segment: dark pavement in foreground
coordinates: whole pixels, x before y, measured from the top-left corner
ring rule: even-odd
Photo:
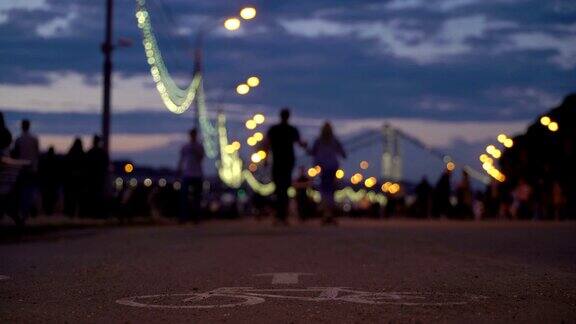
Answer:
[[[322,227],[315,223],[282,228],[270,226],[269,222],[242,221],[213,222],[195,226],[127,227],[72,230],[53,235],[48,239],[0,245],[0,322],[264,322],[277,323],[306,322],[549,322],[576,322],[576,223],[440,222],[345,220],[337,227]],[[271,273],[307,273],[307,275],[283,274],[256,276]]]

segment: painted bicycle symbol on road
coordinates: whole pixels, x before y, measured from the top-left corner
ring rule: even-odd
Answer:
[[[488,298],[480,295],[464,294],[413,292],[375,292],[361,291],[343,287],[319,287],[263,289],[248,287],[223,287],[206,292],[198,292],[175,294],[162,294],[130,297],[117,300],[116,302],[122,305],[145,308],[170,309],[205,309],[250,306],[264,303],[267,299],[284,300],[292,300],[310,302],[343,302],[374,305],[419,306],[452,306],[463,305]]]

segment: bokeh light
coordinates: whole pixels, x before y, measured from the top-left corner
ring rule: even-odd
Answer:
[[[254,115],[253,119],[257,124],[261,124],[265,122],[265,116],[263,114],[259,113]]]
[[[124,169],[125,173],[132,173],[134,169],[134,165],[131,163],[127,163],[124,165]]]
[[[251,87],[257,87],[260,83],[260,79],[258,77],[254,76],[248,78],[246,84]]]
[[[309,168],[307,172],[308,176],[313,177],[317,176],[318,174],[317,170],[314,168]]]
[[[248,20],[252,19],[256,17],[257,13],[256,9],[253,7],[245,7],[240,11],[240,15],[243,19]]]
[[[246,121],[245,125],[247,129],[252,130],[256,128],[257,127],[257,123],[253,120],[251,119]]]
[[[226,20],[225,19],[224,26],[225,28],[230,31],[234,31],[239,29],[241,25],[241,21],[237,18],[233,17]]]
[[[554,122],[550,122],[548,125],[548,129],[553,132],[559,131],[558,130],[559,128],[558,123]]]
[[[236,92],[241,95],[246,95],[250,91],[250,87],[246,84],[239,84],[236,88]]]
[[[255,146],[257,143],[258,142],[257,139],[252,136],[247,139],[247,144],[250,146]]]
[[[252,137],[257,141],[262,141],[264,137],[262,133],[260,132],[256,132]]]

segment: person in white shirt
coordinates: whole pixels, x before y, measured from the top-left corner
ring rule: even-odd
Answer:
[[[205,154],[202,144],[198,142],[197,130],[192,128],[189,132],[189,142],[181,147],[178,167],[178,171],[182,181],[180,192],[181,196],[180,221],[182,223],[186,222],[192,218],[194,222],[198,222],[200,217],[200,211],[202,196],[203,173],[202,164]],[[189,194],[191,190],[192,198],[192,209],[190,209]]]
[[[39,155],[39,142],[37,137],[30,132],[30,120],[24,119],[21,123],[21,128],[22,132],[20,136],[16,140],[14,144],[14,149],[13,154],[14,158],[19,159],[25,160],[29,161],[30,165],[29,169],[35,172],[37,170]]]
[[[30,216],[30,213],[33,202],[36,189],[36,174],[38,169],[39,151],[39,142],[37,137],[30,132],[30,120],[24,119],[21,123],[21,135],[15,140],[13,152],[13,157],[22,160],[26,160],[29,164],[21,170],[17,183],[19,203],[19,215],[22,221],[23,220]]]
[[[322,196],[324,211],[323,224],[336,224],[333,215],[334,203],[335,181],[336,179],[335,174],[339,167],[339,159],[346,159],[346,153],[341,143],[335,135],[332,127],[329,122],[325,122],[322,128],[319,136],[314,143],[309,153],[313,156],[315,165],[319,165],[321,169],[320,178],[320,191]]]

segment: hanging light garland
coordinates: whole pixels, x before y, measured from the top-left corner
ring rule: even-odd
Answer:
[[[145,0],[137,0],[136,18],[143,35],[143,44],[147,60],[150,67],[150,72],[163,102],[170,111],[177,114],[181,114],[187,110],[193,102],[201,85],[202,78],[200,73],[197,73],[188,87],[184,89],[178,87],[169,73],[164,63],[162,55],[153,32],[148,11],[145,5]]]

